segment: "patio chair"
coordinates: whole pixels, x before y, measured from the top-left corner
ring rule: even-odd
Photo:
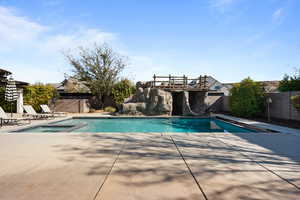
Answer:
[[[55,116],[52,114],[43,114],[37,113],[31,105],[24,105],[23,108],[27,114],[29,116],[33,118],[34,119],[47,119]]]
[[[7,115],[1,106],[0,107],[0,113],[1,123],[1,127],[4,124],[19,124],[19,122],[26,121],[27,119],[28,123],[31,123],[30,118],[16,118],[8,117]]]
[[[40,105],[41,109],[42,107],[42,112],[46,114],[52,114],[58,116],[66,116],[67,113],[65,112],[57,112],[51,111],[51,110],[48,105],[44,104]]]

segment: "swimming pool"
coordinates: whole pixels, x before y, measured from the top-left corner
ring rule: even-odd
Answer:
[[[84,124],[84,126],[79,126],[79,128],[72,129],[71,133],[72,132],[127,132],[125,133],[136,132],[146,133],[151,132],[183,132],[187,133],[206,132],[225,132],[240,133],[255,132],[255,131],[237,126],[217,119],[211,118],[76,118],[72,119],[66,120],[60,122],[52,123],[53,129],[49,126],[44,127],[40,126],[18,131],[19,132],[70,132],[66,129],[54,127],[57,126],[76,126],[79,124]]]

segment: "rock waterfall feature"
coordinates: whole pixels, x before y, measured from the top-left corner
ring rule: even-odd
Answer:
[[[206,112],[208,107],[205,101],[207,97],[207,91],[204,86],[205,86],[205,80],[203,84],[201,81],[201,76],[199,79],[199,83],[194,86],[187,86],[187,80],[185,76],[184,82],[178,85],[178,77],[174,77],[170,76],[167,86],[164,81],[161,85],[155,86],[155,78],[154,82],[137,82],[136,87],[137,88],[136,92],[132,97],[128,98],[122,105],[119,114],[136,115],[170,115],[193,116],[197,116],[204,115]],[[174,83],[176,78],[176,84]]]
[[[130,98],[123,104],[122,105],[121,114],[138,115],[171,115],[172,113],[172,97],[171,93],[160,89],[154,88],[145,88],[139,87],[134,95]]]

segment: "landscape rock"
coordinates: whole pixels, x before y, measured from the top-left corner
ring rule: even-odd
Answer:
[[[152,82],[151,81],[145,82],[140,81],[136,83],[136,88],[141,88],[145,89],[146,88],[150,88],[152,84]]]
[[[130,114],[137,115],[135,114],[154,115],[171,115],[172,111],[172,97],[171,93],[160,89],[154,88],[147,88],[143,89],[141,87],[137,89],[136,93],[128,102],[123,104],[121,113],[126,114]]]
[[[183,98],[183,113],[181,113],[185,116],[197,116],[198,114],[192,111],[191,107],[190,106],[189,100],[189,96],[188,92],[182,92],[184,93]]]
[[[144,103],[127,103],[122,105],[122,109],[121,113],[123,114],[136,115],[140,115],[144,113],[145,113],[146,108],[146,104]]]

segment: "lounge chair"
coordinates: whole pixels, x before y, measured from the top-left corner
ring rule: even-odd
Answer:
[[[65,112],[55,112],[51,111],[51,110],[48,105],[44,104],[40,105],[41,109],[42,107],[42,112],[46,114],[52,114],[58,116],[66,116],[67,113]]]
[[[51,114],[43,114],[37,113],[31,105],[24,105],[23,107],[28,116],[32,117],[34,119],[47,119],[55,116]]]
[[[0,113],[1,123],[1,127],[4,124],[19,124],[19,122],[26,121],[27,119],[28,123],[31,123],[30,118],[16,118],[8,117],[8,116],[5,112],[1,106],[0,107]]]

